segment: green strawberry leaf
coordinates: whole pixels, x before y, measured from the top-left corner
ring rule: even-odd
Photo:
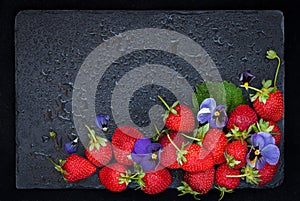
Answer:
[[[195,89],[195,95],[198,101],[199,106],[203,102],[203,100],[210,97],[215,99],[217,104],[218,105],[222,104],[227,106],[226,109],[227,113],[230,113],[237,105],[246,103],[246,98],[243,94],[241,88],[237,87],[234,83],[225,81],[221,82],[208,82],[206,83],[204,82],[200,84],[196,84]],[[197,108],[199,112],[199,107]]]

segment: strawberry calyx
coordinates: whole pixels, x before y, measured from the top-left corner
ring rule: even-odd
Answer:
[[[251,168],[251,167],[247,165],[241,169],[241,173],[243,174],[237,175],[228,175],[225,177],[232,178],[236,178],[238,177],[246,181],[246,183],[248,183],[256,185],[261,181],[259,178],[260,177],[259,170],[255,169],[256,168]]]
[[[227,132],[226,137],[230,140],[239,140],[243,141],[249,138],[254,126],[255,126],[255,124],[251,124],[253,125],[250,125],[248,129],[243,131],[240,131],[239,127],[238,127],[234,125],[234,128],[230,130],[232,131],[228,133]]]
[[[89,146],[88,145],[88,150],[91,151],[95,149],[100,150],[100,147],[103,146],[107,146],[107,142],[108,140],[104,138],[97,135],[96,134],[94,130],[89,127],[90,126],[85,125],[85,126],[88,130],[89,131],[88,135],[90,139]]]
[[[271,87],[272,83],[272,80],[263,80],[262,83],[262,89],[260,90],[256,90],[258,92],[255,94],[250,94],[250,98],[251,102],[254,102],[258,97],[259,99],[259,101],[264,103],[264,105],[269,98],[269,94],[272,93],[273,93],[277,90],[277,86]],[[257,88],[252,87],[250,88],[254,90]]]
[[[261,132],[265,132],[269,133],[274,136],[275,135],[279,134],[275,132],[272,132],[273,128],[274,130],[274,125],[269,125],[269,122],[264,120],[264,119],[261,118],[253,127],[254,132],[256,133]]]
[[[167,110],[163,116],[163,120],[165,121],[168,117],[170,113],[175,114],[173,115],[178,115],[178,112],[173,108],[176,107],[179,103],[179,101],[174,102],[172,106],[170,107],[160,95],[158,95],[158,97],[160,100],[164,105],[167,109]]]
[[[196,191],[193,190],[186,182],[182,181],[181,184],[182,182],[182,186],[177,187],[177,190],[181,192],[178,196],[182,196],[186,194],[190,194],[193,195],[194,199],[196,200],[200,200],[200,198],[196,196],[200,195],[200,193]]]
[[[233,168],[237,165],[241,163],[241,161],[237,160],[231,155],[229,154],[225,151],[224,154],[224,158],[225,156],[226,161],[230,168]]]
[[[185,143],[183,142],[180,149],[173,141],[170,137],[168,133],[167,132],[167,137],[170,142],[174,147],[176,149],[177,161],[180,166],[185,162],[187,161],[186,157],[185,156],[188,152],[188,151],[184,149],[188,143]]]
[[[58,159],[59,164],[55,163],[53,159],[49,156],[47,157],[48,159],[53,165],[55,169],[56,170],[62,174],[65,181],[67,181],[65,177],[63,176],[69,174],[65,169],[64,171],[63,167],[66,162],[66,160]]]
[[[225,187],[217,186],[215,188],[220,191],[220,195],[218,201],[221,201],[223,198],[226,192],[227,193],[233,193],[233,190],[231,189],[226,189]]]

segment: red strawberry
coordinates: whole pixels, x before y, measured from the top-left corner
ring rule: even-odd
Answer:
[[[176,169],[181,167],[177,160],[177,151],[168,138],[167,135],[162,135],[164,136],[160,137],[158,142],[163,146],[163,150],[160,157],[160,162],[162,165],[171,169]],[[178,147],[180,147],[183,146],[181,145],[186,143],[186,141],[184,137],[178,133],[173,131],[171,131],[168,133],[173,143]]]
[[[203,146],[209,151],[207,152],[211,152],[214,159],[214,163],[216,164],[220,164],[226,161],[225,157],[224,156],[224,151],[225,147],[227,144],[227,139],[224,132],[222,130],[218,129],[211,129],[205,134],[202,144],[203,142]]]
[[[276,173],[279,165],[279,161],[276,165],[271,165],[267,163],[266,163],[264,167],[258,171],[258,175],[261,175],[257,178],[259,179],[258,185],[262,186],[263,185],[264,185],[272,180]]]
[[[126,189],[128,183],[124,182],[122,182],[122,176],[126,174],[126,167],[123,165],[116,163],[114,163],[104,167],[99,171],[99,175],[98,176],[101,184],[107,189],[114,192],[120,192]]]
[[[233,169],[229,167],[226,163],[224,163],[217,167],[215,177],[215,185],[226,188],[227,190],[231,190],[236,188],[239,185],[240,181],[240,177],[229,177],[231,176],[235,176],[240,175],[240,170],[238,169]]]
[[[184,149],[187,153],[184,155],[185,159],[182,164],[182,169],[186,171],[193,172],[197,172],[206,170],[212,168],[214,165],[214,160],[212,154],[205,149],[206,148],[199,146],[201,145],[195,144],[194,143],[185,147]]]
[[[144,186],[140,189],[147,194],[156,194],[162,192],[168,188],[172,181],[172,176],[167,168],[158,167],[156,171],[152,171],[145,173],[145,175],[142,179],[143,183],[144,181]]]
[[[217,189],[221,191],[221,194],[219,200],[221,200],[224,196],[225,192],[231,193],[233,189],[235,189],[239,184],[241,179],[239,176],[241,172],[239,169],[233,169],[228,166],[227,163],[224,163],[217,167],[215,175],[215,184],[217,187]]]
[[[230,168],[239,169],[246,165],[246,157],[248,152],[247,145],[246,141],[237,140],[230,143],[225,147],[225,151],[224,153],[227,163],[228,164]]]
[[[226,127],[228,130],[229,132],[232,128],[233,130],[235,126],[239,128],[239,131],[243,131],[248,129],[250,125],[251,125],[257,122],[257,116],[254,110],[248,105],[244,104],[241,104],[237,106],[229,115],[228,121]]]
[[[267,96],[269,97],[265,100],[265,103],[262,99],[261,102],[259,98],[254,99],[253,106],[259,117],[260,117],[266,120],[273,121],[275,122],[280,120],[282,118],[284,110],[283,99],[282,93],[277,89],[275,92],[268,92]]]
[[[133,165],[133,161],[128,158],[130,155],[134,147],[135,142],[140,138],[143,138],[143,136],[136,128],[129,126],[122,126],[118,128],[117,128],[114,133],[112,137],[112,143],[114,155],[116,160],[120,163],[126,165]]]
[[[280,128],[275,122],[269,121],[269,127],[272,126],[273,126],[273,128],[270,132],[273,136],[275,139],[275,144],[278,145],[279,145],[279,144],[281,140],[281,132]]]
[[[189,185],[192,190],[197,192],[201,194],[205,194],[208,193],[211,188],[212,188],[214,179],[214,175],[215,171],[213,167],[209,169],[204,171],[191,173],[192,172],[185,172],[184,177],[184,181]]]
[[[87,125],[86,127],[89,131],[89,135],[90,141],[87,147],[86,146],[85,154],[89,161],[90,161],[95,165],[99,167],[106,165],[111,160],[112,156],[112,150],[110,142],[106,139],[96,135],[94,130],[90,129]]]
[[[266,184],[272,180],[276,173],[279,165],[279,161],[276,165],[271,165],[268,163],[266,163],[264,167],[262,169],[258,170],[249,166],[244,166],[246,167],[242,168],[242,175],[240,175],[240,177],[244,177],[247,183],[251,183],[252,184],[261,186]]]
[[[278,146],[281,140],[281,132],[280,128],[275,122],[271,121],[266,121],[262,119],[259,120],[259,125],[255,127],[257,129],[254,131],[258,132],[262,131],[263,132],[271,133],[275,140],[275,144]]]
[[[60,160],[60,165],[56,164],[53,160],[49,158],[50,162],[54,164],[55,169],[60,172],[61,172],[65,180],[69,182],[75,182],[86,178],[90,176],[96,172],[96,167],[89,161],[81,156],[80,156],[76,154],[73,154],[68,156],[65,160]]]
[[[163,103],[166,107],[168,109],[165,114],[164,117],[165,126],[171,130],[176,131],[186,132],[188,133],[193,131],[195,127],[195,120],[194,115],[192,111],[188,106],[181,104],[179,104],[177,100],[171,107],[167,105],[167,104],[159,95],[158,97]]]

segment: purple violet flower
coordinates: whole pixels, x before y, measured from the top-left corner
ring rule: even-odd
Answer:
[[[159,164],[160,160],[160,156],[162,149],[162,145],[159,143],[152,143],[150,138],[141,138],[136,141],[134,148],[131,155],[134,162],[140,164],[144,171],[147,172],[152,170],[156,170]]]
[[[71,154],[77,152],[78,144],[78,138],[77,136],[74,140],[66,142],[64,146],[66,153]]]
[[[227,114],[226,111],[226,106],[224,105],[220,105],[216,106],[216,101],[212,98],[207,98],[201,103],[199,112],[198,112],[197,116],[197,120],[202,124],[208,122],[211,128],[223,128],[226,124],[228,120]]]
[[[109,125],[110,121],[110,117],[108,115],[104,115],[100,114],[101,115],[97,115],[95,120],[96,124],[101,130],[106,131],[108,130]]]
[[[241,81],[243,85],[247,87],[251,81],[256,77],[248,71],[245,72],[241,73],[240,77],[239,81],[240,79],[240,83]]]
[[[252,147],[247,155],[247,163],[250,167],[258,169],[262,169],[267,162],[271,165],[276,165],[278,161],[280,156],[280,152],[279,148],[275,145],[275,141],[274,137],[270,134],[266,132],[260,132],[252,135],[250,140],[251,140]]]

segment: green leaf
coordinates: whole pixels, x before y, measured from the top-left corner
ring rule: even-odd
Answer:
[[[269,88],[272,84],[272,80],[268,80],[264,82],[263,80],[263,87],[265,88]]]
[[[195,89],[195,95],[198,101],[198,104],[201,105],[201,104],[206,98],[210,98],[211,97],[215,99],[217,104],[218,105],[222,104],[227,106],[226,110],[229,114],[237,105],[246,103],[246,98],[243,94],[242,90],[232,82],[222,81],[224,82],[210,82],[206,83],[204,82],[200,84],[196,84]]]
[[[198,103],[197,97],[195,93],[192,94],[192,98],[193,110],[194,114],[197,114],[199,110],[200,106],[199,101]]]

